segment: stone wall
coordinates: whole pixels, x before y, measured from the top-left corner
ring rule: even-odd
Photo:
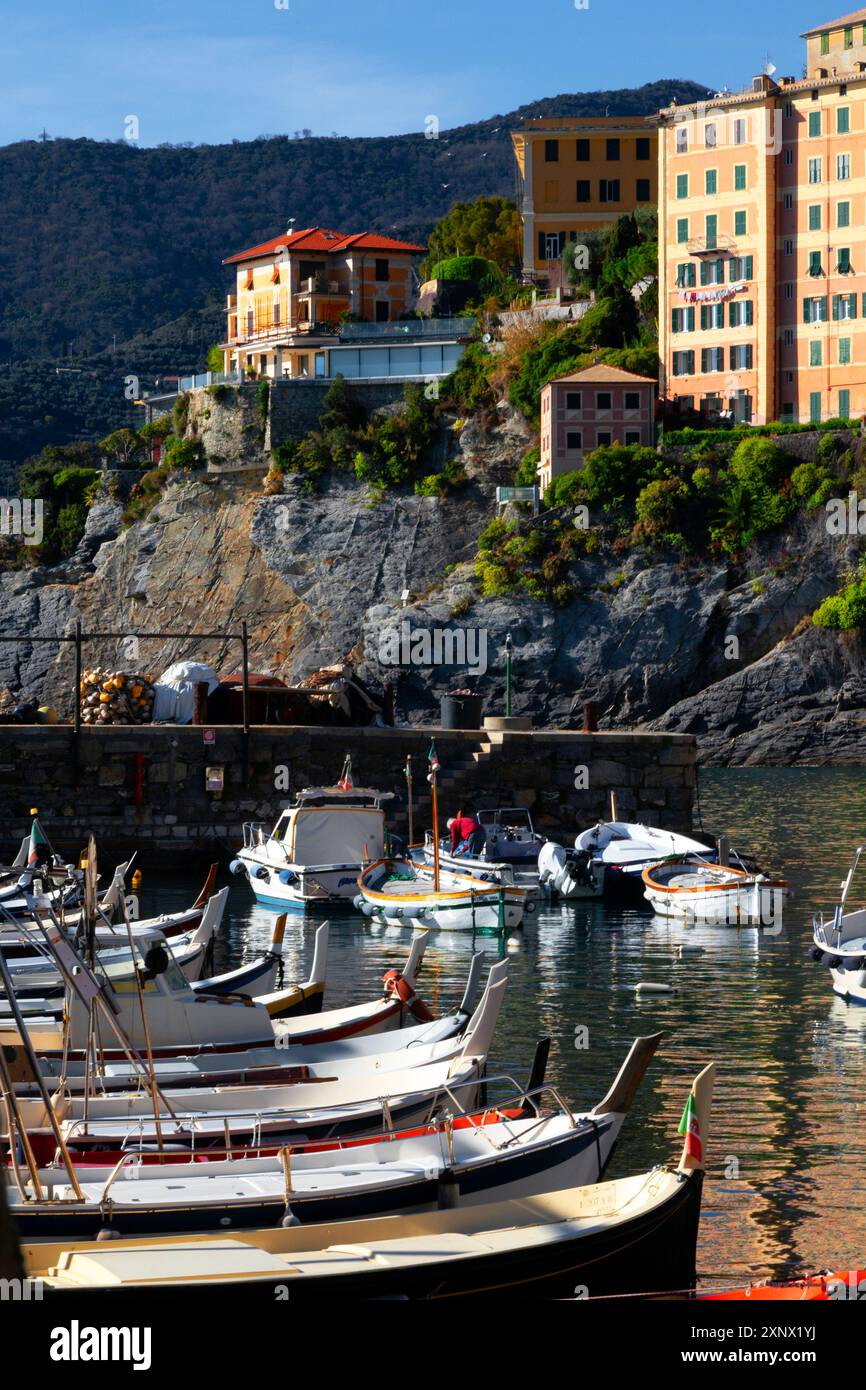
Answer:
[[[616,791],[619,815],[677,829],[690,829],[696,758],[696,739],[682,734],[537,732],[498,734],[430,729],[343,729],[256,727],[247,738],[238,727],[217,727],[213,746],[205,744],[201,727],[157,726],[82,729],[76,755],[74,732],[69,727],[1,727],[0,732],[0,804],[4,805],[2,856],[16,847],[28,827],[31,807],[37,808],[55,845],[77,852],[91,829],[106,852],[137,845],[169,851],[214,847],[229,855],[238,846],[244,821],[273,822],[279,810],[301,787],[336,783],[346,753],[351,753],[355,783],[393,792],[388,821],[397,832],[407,831],[405,763],[412,756],[414,778],[415,838],[430,825],[427,756],[432,736],[440,758],[439,791],[443,818],[461,808],[481,809],[514,804],[529,806],[539,829],[570,842],[577,830],[606,816],[610,790]],[[212,766],[225,770],[222,796],[207,792],[205,770]]]
[[[278,380],[272,387],[266,446],[269,450],[277,448],[280,444],[300,439],[311,430],[316,428],[324,406],[324,399],[332,382],[312,380]],[[379,408],[396,405],[403,400],[404,383],[400,380],[371,383],[347,381],[352,395],[369,413]]]

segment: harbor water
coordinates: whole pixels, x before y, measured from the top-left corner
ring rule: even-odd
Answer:
[[[701,772],[696,830],[729,835],[734,846],[790,879],[781,931],[672,925],[635,905],[542,903],[512,949],[508,989],[488,1069],[525,1080],[539,1035],[553,1039],[547,1077],[576,1108],[590,1108],[603,1094],[635,1036],[661,1031],[665,1034],[622,1135],[609,1176],[638,1172],[678,1154],[677,1128],[692,1077],[711,1059],[719,1063],[697,1265],[703,1287],[823,1268],[862,1268],[866,1243],[866,1130],[863,1107],[866,1010],[834,997],[828,972],[809,958],[812,911],[831,910],[854,848],[866,835],[866,776],[857,769],[727,769]],[[332,915],[326,1008],[377,995],[383,973],[404,959],[410,931],[376,928],[352,908]],[[502,948],[496,938],[447,937],[432,935],[421,974],[421,995],[439,1013],[460,998],[473,948],[494,959]],[[273,914],[253,905],[248,884],[234,880],[217,950],[217,969],[239,964],[267,948]],[[145,863],[142,914],[183,907],[198,887],[187,870]],[[310,962],[315,919],[289,921],[286,943],[287,978],[303,979]],[[671,993],[635,992],[641,982],[668,985]],[[851,897],[866,903],[866,868]]]

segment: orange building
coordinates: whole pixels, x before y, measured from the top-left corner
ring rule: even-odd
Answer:
[[[566,242],[578,242],[580,234],[610,226],[617,218],[656,201],[658,136],[654,118],[634,117],[597,117],[593,118],[545,118],[529,120],[511,136],[518,168],[518,201],[524,228],[523,271],[534,278],[556,279]]]
[[[712,101],[660,112],[659,169],[661,394],[687,411],[763,424],[773,420],[804,422],[866,414],[866,13],[866,9],[808,31],[806,78],[757,76],[748,92],[718,94]]]
[[[236,267],[236,287],[227,300],[227,336],[223,348],[226,372],[249,369],[274,378],[314,376],[316,348],[331,341],[338,324],[346,318],[383,325],[394,322],[413,306],[415,295],[414,262],[427,248],[369,232],[349,235],[317,227],[288,233],[226,258],[224,264]]]

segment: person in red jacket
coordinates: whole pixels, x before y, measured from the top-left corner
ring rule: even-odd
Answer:
[[[458,811],[457,816],[446,822],[451,834],[451,853],[457,855],[470,853],[480,853],[485,838],[483,829],[475,816],[464,816],[462,811]]]

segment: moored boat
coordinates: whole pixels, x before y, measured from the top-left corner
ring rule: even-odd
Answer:
[[[783,902],[788,890],[787,881],[728,866],[707,863],[694,856],[667,860],[642,870],[646,900],[659,915],[689,922],[701,922],[738,927],[759,926],[778,929],[781,925]]]
[[[356,881],[359,893],[356,903],[365,914],[390,926],[414,926],[451,932],[493,932],[518,928],[523,922],[527,890],[466,873],[417,865],[408,859],[383,859],[365,868]]]
[[[830,919],[825,921],[823,914],[815,914],[812,919],[813,935],[812,958],[830,970],[834,993],[856,1004],[866,1004],[866,908],[856,908],[845,912],[846,903],[860,859],[866,846],[860,845],[856,849],[849,869],[841,888],[839,900]]]

